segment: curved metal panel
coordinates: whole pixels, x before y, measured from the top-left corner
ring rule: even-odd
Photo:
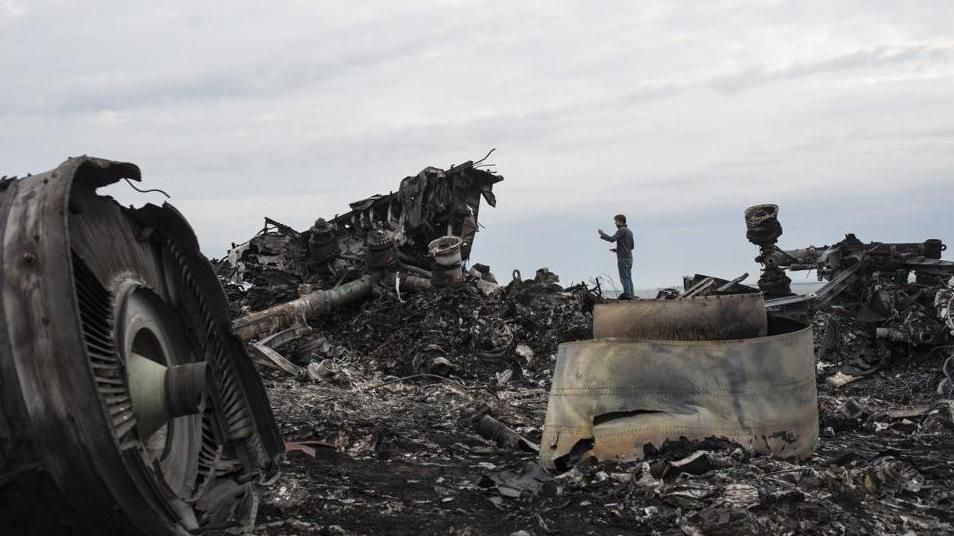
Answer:
[[[772,326],[771,336],[727,341],[632,341],[612,339],[561,344],[559,348],[541,444],[541,461],[548,466],[582,446],[589,449],[586,455],[602,459],[640,459],[645,444],[659,446],[667,440],[702,439],[711,436],[728,438],[757,453],[770,453],[782,457],[804,457],[812,451],[818,435],[817,398],[811,328],[787,323]]]

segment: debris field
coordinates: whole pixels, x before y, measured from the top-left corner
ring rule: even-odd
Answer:
[[[382,265],[379,252],[393,247],[387,276],[369,280],[367,291],[320,311],[309,309],[256,356],[287,451],[280,478],[262,490],[256,534],[685,534],[938,534],[954,532],[954,404],[951,380],[954,295],[948,264],[914,244],[909,248],[855,248],[854,235],[832,247],[798,251],[799,261],[766,264],[760,286],[770,313],[809,322],[813,328],[820,433],[814,453],[802,460],[759,455],[721,436],[644,445],[634,460],[597,463],[585,457],[557,469],[540,466],[538,451],[559,344],[593,338],[593,307],[611,300],[596,285],[561,286],[557,275],[544,268],[526,280],[518,273],[503,285],[486,265],[467,265],[479,200],[500,177],[440,182],[461,172],[487,174],[470,162],[446,172],[429,167],[413,180],[427,199],[410,233],[404,206],[384,196],[352,207],[355,213],[317,222],[310,232],[299,233],[270,219],[261,233],[215,264],[236,320],[310,293],[334,290]],[[782,269],[805,269],[811,262],[826,263],[824,300],[793,299]],[[746,215],[750,240],[761,248],[761,262],[773,255],[796,255],[774,246],[782,228],[773,226],[776,209]],[[739,281],[697,276],[681,291],[669,288],[656,299],[746,291]],[[425,247],[444,235],[466,237],[467,251],[447,266]],[[435,206],[428,187],[451,193]],[[377,210],[378,217],[354,215],[362,210]]]
[[[941,258],[947,247],[939,238],[907,243],[864,242],[851,233],[831,245],[785,248],[777,204],[754,205],[743,214],[747,240],[758,248],[759,279],[696,274],[646,300],[607,294],[600,279],[566,286],[549,268],[499,278],[489,266],[471,260],[483,205],[496,206],[495,186],[504,180],[486,164],[486,157],[443,169],[431,166],[403,179],[396,191],[356,201],[346,213],[318,219],[303,232],[269,217],[258,234],[211,262],[201,255],[195,233],[170,204],[123,207],[97,190],[105,185],[142,178],[136,165],[83,156],[36,176],[0,179],[0,229],[5,229],[0,356],[0,525],[10,534],[376,534],[523,535],[564,534],[753,535],[760,534],[954,534],[954,262]],[[816,272],[821,288],[802,296],[791,291],[790,271]]]
[[[267,372],[265,381],[282,434],[291,445],[280,480],[264,493],[257,530],[260,534],[509,534],[521,531],[531,534],[937,534],[952,531],[954,490],[954,402],[936,395],[943,356],[931,352],[892,357],[880,370],[842,387],[833,387],[819,375],[820,440],[815,455],[803,462],[753,456],[733,444],[718,440],[661,445],[640,462],[580,465],[560,474],[539,474],[535,452],[499,446],[473,429],[466,410],[476,402],[530,441],[539,441],[547,401],[548,373],[554,355],[545,353],[576,327],[574,318],[563,332],[565,316],[539,318],[542,329],[514,329],[514,350],[497,364],[481,360],[472,350],[474,302],[491,311],[515,310],[520,291],[505,289],[500,297],[484,297],[470,281],[459,288],[430,290],[402,304],[384,298],[315,322],[315,334],[282,348],[295,361],[322,360],[330,374],[316,381],[292,379],[282,372]],[[861,332],[843,331],[844,344],[818,361],[822,371],[859,354]],[[415,377],[415,356],[429,351],[452,362],[442,380],[429,376]],[[575,293],[551,288],[551,298],[575,304]],[[814,325],[828,325],[831,312],[818,313]]]

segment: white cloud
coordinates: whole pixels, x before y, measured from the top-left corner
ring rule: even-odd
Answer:
[[[28,14],[30,10],[26,3],[12,0],[4,0],[0,5],[0,17],[13,19],[21,17]]]

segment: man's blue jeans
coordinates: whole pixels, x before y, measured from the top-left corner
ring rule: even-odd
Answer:
[[[620,281],[623,287],[623,293],[631,297],[635,297],[631,272],[632,272],[633,260],[632,258],[618,258],[618,268]]]

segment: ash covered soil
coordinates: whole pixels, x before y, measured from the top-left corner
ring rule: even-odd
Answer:
[[[688,534],[945,534],[954,531],[954,404],[935,393],[945,353],[934,351],[895,352],[861,374],[851,367],[873,350],[848,316],[822,310],[814,321],[818,349],[820,441],[813,457],[800,461],[751,456],[738,446],[714,437],[702,442],[677,441],[648,450],[645,461],[613,464],[581,464],[561,473],[540,473],[534,452],[502,447],[476,433],[468,409],[478,406],[531,441],[539,441],[557,343],[586,337],[589,327],[584,313],[594,298],[585,288],[562,289],[547,279],[507,286],[500,294],[486,297],[474,283],[397,298],[382,291],[377,299],[313,322],[314,334],[280,347],[281,353],[302,365],[313,361],[316,381],[294,379],[279,371],[262,370],[277,421],[289,447],[279,480],[263,488],[256,534]],[[826,380],[843,367],[855,371],[852,382],[836,387]],[[493,345],[506,343],[511,350],[499,356]]]

